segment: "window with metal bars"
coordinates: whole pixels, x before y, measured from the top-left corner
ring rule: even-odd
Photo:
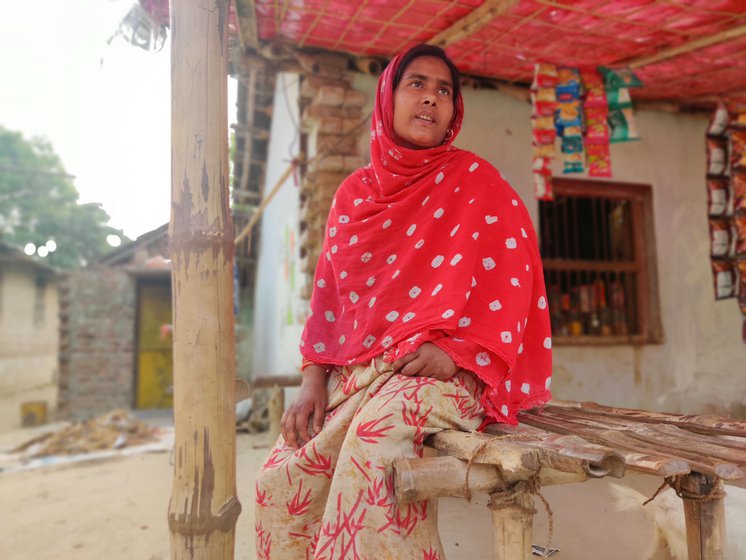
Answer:
[[[643,185],[560,179],[553,179],[555,200],[539,202],[539,236],[554,340],[556,344],[632,344],[661,342],[662,336],[658,298],[651,187]]]

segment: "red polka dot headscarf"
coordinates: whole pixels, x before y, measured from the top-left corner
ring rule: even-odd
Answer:
[[[460,128],[464,108],[460,96],[454,102],[453,136],[441,146],[417,150],[400,147],[392,140],[393,106],[392,80],[401,61],[401,54],[390,63],[379,80],[371,129],[371,163],[353,173],[339,187],[330,210],[322,252],[316,271],[310,316],[300,341],[302,356],[317,363],[341,365],[364,363],[379,355],[390,361],[415,350],[424,342],[432,342],[448,353],[460,367],[473,372],[487,385],[482,398],[489,419],[514,423],[517,411],[547,402],[550,398],[551,364],[551,336],[543,273],[536,238],[528,212],[518,196],[488,161],[451,145]]]

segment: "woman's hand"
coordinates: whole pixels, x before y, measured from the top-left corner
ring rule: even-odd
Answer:
[[[450,356],[436,345],[432,343],[423,343],[415,352],[408,354],[401,358],[395,361],[392,365],[394,372],[408,376],[416,376],[429,377],[443,381],[451,378],[459,369]]]
[[[284,413],[281,420],[281,432],[284,439],[290,447],[296,449],[305,444],[322,429],[327,401],[327,391],[326,387],[327,375],[326,371],[322,366],[312,365],[303,370],[303,379],[298,398]],[[309,433],[309,425],[312,417],[313,433]]]

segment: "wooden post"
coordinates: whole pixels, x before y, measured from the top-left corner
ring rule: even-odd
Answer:
[[[725,556],[726,542],[723,483],[721,479],[696,472],[682,477],[680,489],[683,496],[688,552],[688,560],[723,560]]]
[[[492,511],[493,525],[493,534],[496,560],[531,560],[532,550],[533,517],[535,513],[532,496],[528,491],[528,485],[523,482],[517,482],[508,492],[510,499],[506,500],[506,492],[497,492],[490,495],[489,507]]]
[[[235,345],[233,303],[233,232],[228,205],[227,57],[227,29],[229,0],[173,0],[172,5],[172,209],[169,233],[173,276],[174,350],[174,409],[175,433],[174,475],[168,516],[172,559],[228,560],[233,558],[235,526],[241,507],[236,497],[235,454]]]
[[[281,431],[281,419],[285,409],[284,402],[284,389],[278,385],[271,387],[269,400],[267,405],[269,413],[269,437],[270,445],[273,445],[279,436]]]

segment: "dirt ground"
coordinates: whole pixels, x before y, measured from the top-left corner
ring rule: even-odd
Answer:
[[[0,559],[9,560],[167,560],[171,555],[166,517],[171,487],[170,453],[164,451],[16,472],[0,472]],[[643,560],[643,551],[653,536],[653,529],[640,512],[613,512],[607,480],[593,480],[583,484],[549,487],[542,491],[553,511],[553,546],[561,549],[552,560]],[[476,495],[471,504],[459,499],[440,499],[439,525],[448,560],[480,560],[493,558],[490,518],[485,496]],[[244,506],[236,527],[236,559],[254,560],[253,507],[254,476],[268,452],[266,435],[239,434],[237,438],[238,474],[238,498]],[[0,427],[0,452],[5,451],[41,432],[45,428],[23,429],[6,425]],[[548,534],[546,514],[543,505],[538,503],[533,542],[544,545]],[[628,475],[623,481],[650,495],[659,482],[651,477]],[[170,416],[163,415],[148,420],[157,425],[170,426]]]

